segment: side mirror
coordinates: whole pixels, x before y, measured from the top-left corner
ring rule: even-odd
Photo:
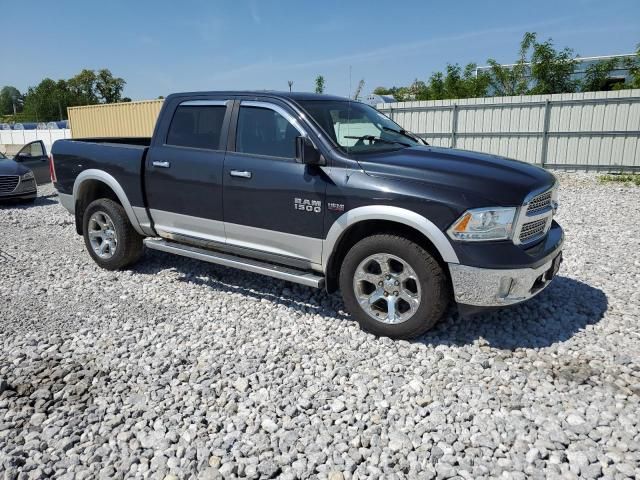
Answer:
[[[296,162],[304,164],[321,166],[327,164],[324,158],[316,148],[308,137],[298,136],[300,137],[296,137]]]
[[[14,160],[19,162],[22,161],[23,161],[30,157],[30,155],[24,152],[20,152],[15,156]]]

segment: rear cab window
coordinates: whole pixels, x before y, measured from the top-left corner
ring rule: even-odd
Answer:
[[[227,109],[226,105],[222,102],[185,102],[176,108],[167,133],[166,144],[173,146],[203,149],[217,150],[221,149],[221,134]]]

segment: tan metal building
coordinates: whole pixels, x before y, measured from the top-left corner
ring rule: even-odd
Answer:
[[[153,100],[72,107],[68,107],[68,113],[72,136],[74,138],[111,137],[151,137],[164,99]]]

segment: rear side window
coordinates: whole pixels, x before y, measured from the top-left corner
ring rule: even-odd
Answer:
[[[180,105],[175,112],[169,130],[166,143],[170,145],[195,148],[209,149],[218,150],[220,145],[220,138],[226,110],[226,106],[220,105]]]
[[[240,108],[237,131],[236,151],[244,153],[286,158],[295,158],[296,138],[300,133],[288,120],[276,111],[266,108],[245,106]]]

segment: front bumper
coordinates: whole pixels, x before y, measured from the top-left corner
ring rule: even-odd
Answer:
[[[506,269],[488,269],[473,267],[457,264],[449,264],[455,299],[458,304],[481,307],[495,307],[511,305],[525,301],[536,295],[546,288],[557,273],[562,259],[560,251],[555,258],[536,268]]]
[[[471,307],[464,310],[470,310],[506,306],[526,301],[539,293],[546,288],[557,273],[562,259],[563,232],[555,221],[545,239],[536,246],[526,250],[517,249],[522,253],[517,255],[505,254],[500,262],[498,246],[487,245],[487,254],[491,263],[490,267],[485,266],[486,259],[479,265],[449,264],[455,300],[460,307]],[[497,265],[501,263],[502,269]]]
[[[0,200],[25,199],[31,199],[37,197],[37,185],[34,179],[29,179],[31,180],[23,181],[21,180],[13,191],[6,193],[0,193]]]

